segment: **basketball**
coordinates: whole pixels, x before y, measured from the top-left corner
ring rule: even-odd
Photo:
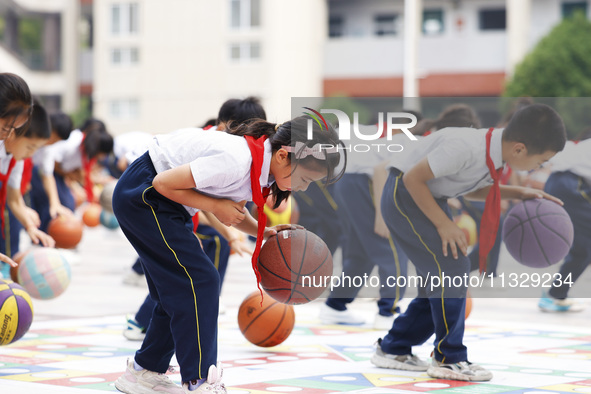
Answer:
[[[505,219],[502,232],[504,241],[508,251],[518,262],[529,267],[542,268],[558,263],[566,256],[573,242],[574,230],[572,222],[567,212],[558,204],[545,199],[534,199],[520,202],[509,211]]]
[[[0,279],[0,322],[2,323],[0,327],[0,345],[6,345],[14,342],[20,339],[29,329],[33,319],[33,307],[31,299],[28,293],[19,285],[11,281]]]
[[[471,312],[473,304],[473,301],[469,294],[467,294],[466,297],[465,315],[465,319],[467,319],[469,316]]]
[[[93,203],[87,206],[83,214],[83,221],[86,226],[91,227],[97,227],[100,223],[100,214],[102,210],[101,205]]]
[[[333,269],[332,256],[323,240],[313,233],[304,229],[291,229],[282,231],[268,239],[261,249],[258,261],[258,267],[261,277],[261,286],[271,297],[280,302],[288,304],[302,304],[310,302],[320,296],[329,284]]]
[[[118,181],[113,181],[104,185],[104,186],[99,197],[99,203],[103,210],[110,212],[108,213],[113,213],[112,202],[112,198],[114,189]]]
[[[56,241],[55,247],[58,248],[70,249],[75,247],[79,243],[82,238],[83,230],[83,224],[79,219],[73,216],[66,216],[60,215],[51,220],[48,226],[48,234]]]
[[[25,256],[18,269],[18,281],[27,291],[32,297],[40,299],[51,299],[56,297],[63,293],[67,288],[70,282],[71,274],[70,266],[67,260],[62,256],[58,250],[52,248],[45,247],[34,249]]]
[[[115,229],[119,228],[119,224],[114,214],[108,211],[103,209],[100,214],[100,223],[104,226],[109,229]]]
[[[467,243],[468,241],[468,246],[474,246],[478,240],[478,234],[476,222],[474,220],[470,215],[463,211],[460,215],[454,217],[454,221],[457,226],[462,229],[466,237]]]
[[[240,305],[238,313],[238,324],[241,331],[245,338],[250,342],[255,345],[263,347],[270,347],[275,346],[285,341],[292,331],[295,321],[295,315],[293,306],[281,303],[267,296],[263,297],[263,302],[261,307],[261,296],[259,291],[255,291],[246,297]]]
[[[16,263],[20,265],[24,257],[30,250],[31,249],[26,249],[28,250],[17,252],[12,258]],[[11,265],[10,270],[10,276],[12,281],[16,283],[20,283],[18,281],[18,266],[16,267],[12,267]]]

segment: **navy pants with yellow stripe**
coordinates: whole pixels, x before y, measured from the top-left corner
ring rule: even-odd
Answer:
[[[381,347],[384,352],[397,355],[412,354],[411,347],[422,344],[435,334],[434,348],[434,357],[439,361],[446,363],[454,363],[467,360],[467,350],[463,343],[466,287],[456,281],[456,285],[434,286],[443,275],[453,278],[462,277],[470,272],[470,263],[468,258],[460,253],[457,261],[449,252],[447,257],[443,256],[441,239],[435,227],[418,207],[404,185],[401,172],[394,168],[390,173],[382,195],[382,213],[392,236],[403,249],[415,267],[418,275],[427,281],[425,286],[418,288],[419,296],[411,301],[405,312],[396,318],[391,329],[381,342]],[[437,203],[451,219],[451,213],[445,199],[436,199]]]
[[[200,224],[197,229],[196,234],[201,240],[203,249],[218,271],[220,278],[220,288],[223,283],[228,263],[231,248],[227,240],[214,228],[210,226]],[[141,327],[148,327],[150,322],[153,310],[155,306],[155,301],[148,295],[136,314],[135,319]],[[144,274],[139,258],[133,266],[140,265],[140,273]]]
[[[388,280],[400,276],[406,276],[408,259],[404,253],[392,239],[383,238],[374,232],[375,214],[372,185],[370,177],[365,174],[345,174],[334,187],[334,197],[339,207],[341,226],[344,235],[342,244],[343,250],[343,276],[353,278],[361,278],[370,273],[377,264],[380,281],[380,298],[378,302],[379,315],[390,316],[399,309],[396,304],[403,297],[405,288],[388,285]],[[361,288],[347,285],[334,288],[326,302],[326,304],[337,310],[346,310],[346,305],[354,300]]]
[[[220,284],[219,275],[214,265],[204,252],[189,225],[191,217],[183,206],[160,195],[151,185],[156,172],[147,152],[138,159],[127,169],[118,182],[113,195],[113,208],[122,230],[138,254],[143,266],[151,297],[156,303],[142,346],[136,353],[135,361],[144,368],[159,373],[166,372],[172,355],[176,352],[183,382],[207,377],[208,367],[217,362],[217,324]]]
[[[591,185],[575,174],[567,171],[551,174],[545,185],[545,191],[561,199],[564,203],[564,207],[573,222],[574,230],[574,238],[573,243],[559,270],[562,281],[555,281],[549,293],[553,298],[562,299],[566,298],[571,287],[568,283],[563,283],[568,276],[574,283],[591,263],[591,230]]]

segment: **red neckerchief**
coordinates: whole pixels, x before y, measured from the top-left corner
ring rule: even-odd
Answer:
[[[268,138],[264,136],[257,139],[251,136],[245,136],[246,141],[252,156],[252,161],[250,175],[251,179],[252,199],[258,209],[258,224],[256,244],[252,257],[252,267],[255,273],[257,281],[257,286],[263,298],[263,294],[260,285],[261,278],[257,264],[267,220],[267,216],[264,212],[264,206],[271,189],[266,187],[262,189],[260,183],[260,179],[264,156],[264,141]]]
[[[500,179],[503,168],[496,169],[493,161],[490,155],[491,141],[493,128],[490,128],[486,135],[486,163],[493,181],[493,185],[490,189],[486,198],[484,211],[481,220],[479,239],[479,265],[480,273],[483,273],[486,269],[487,256],[494,245],[496,238],[500,220],[501,208]]]
[[[83,138],[80,146],[81,152],[82,164],[85,174],[85,184],[84,186],[88,202],[94,202],[93,185],[91,179],[91,170],[97,161],[97,158],[89,159],[85,151],[83,143],[86,137],[86,134],[83,134]]]
[[[30,183],[32,178],[33,167],[33,163],[32,158],[27,158],[23,160],[23,170],[21,182],[21,195],[25,194]]]
[[[5,238],[4,230],[5,224],[5,209],[7,194],[7,184],[12,170],[16,164],[16,160],[12,157],[9,164],[6,174],[0,174],[0,182],[2,182],[2,185],[0,189],[0,218],[2,234],[2,237]]]
[[[199,212],[196,212],[195,215],[192,216],[193,230],[194,234],[197,230],[197,228],[199,224]]]

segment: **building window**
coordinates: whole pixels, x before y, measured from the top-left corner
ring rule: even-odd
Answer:
[[[230,27],[236,29],[246,29],[260,26],[260,0],[230,0]]]
[[[249,61],[256,60],[261,58],[261,50],[259,42],[247,42],[245,43],[234,43],[230,45],[230,59],[235,62]]]
[[[487,10],[479,10],[479,26],[480,30],[506,30],[506,9],[489,9]]]
[[[132,47],[127,48],[115,48],[111,50],[111,63],[114,65],[133,65],[139,63],[139,53],[138,48]]]
[[[563,18],[566,17],[571,17],[574,13],[579,12],[583,13],[583,15],[587,16],[588,9],[588,5],[587,1],[576,1],[572,2],[571,1],[567,2],[562,2],[562,14]]]
[[[124,120],[137,119],[139,116],[139,103],[137,99],[118,99],[110,101],[110,109],[109,109],[111,117],[118,120]]]
[[[332,15],[329,18],[329,37],[331,38],[340,37],[344,36],[344,19],[342,16]]]
[[[139,8],[137,3],[120,3],[111,5],[111,31],[113,35],[124,35],[137,34],[139,31],[139,13],[138,15]]]
[[[374,17],[374,31],[375,35],[379,36],[396,35],[397,31],[396,23],[397,15],[395,14],[379,14]]]
[[[444,27],[443,10],[439,9],[432,10],[424,10],[423,15],[422,30],[424,35],[437,35],[443,33]]]

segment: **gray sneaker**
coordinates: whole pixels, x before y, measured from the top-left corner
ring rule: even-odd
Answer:
[[[412,371],[427,371],[429,367],[429,364],[413,354],[400,355],[386,354],[381,348],[381,338],[377,344],[375,352],[371,358],[371,363],[381,368],[385,368]]]
[[[133,359],[128,359],[127,366],[125,373],[115,381],[115,387],[121,392],[129,394],[184,394],[183,389],[170,380],[166,375],[144,369],[137,371],[134,368],[134,364]]]
[[[451,363],[449,364],[440,362],[432,358],[432,365],[427,369],[427,373],[430,377],[453,380],[470,381],[487,381],[491,380],[493,376],[491,372],[476,364],[471,363],[467,361],[463,361],[456,363]]]

